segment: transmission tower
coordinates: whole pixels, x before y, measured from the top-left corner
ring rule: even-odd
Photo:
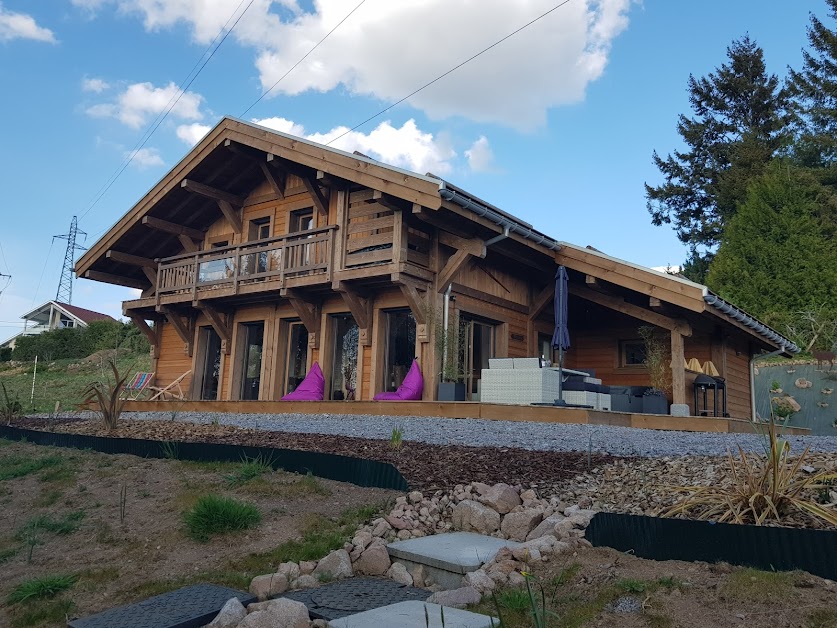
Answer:
[[[67,304],[71,304],[72,300],[73,276],[73,270],[76,250],[86,250],[86,247],[77,244],[76,241],[79,234],[85,236],[85,241],[87,233],[77,228],[77,217],[73,216],[69,232],[66,234],[53,236],[53,240],[58,239],[67,240],[67,245],[60,279],[56,297],[56,301]]]

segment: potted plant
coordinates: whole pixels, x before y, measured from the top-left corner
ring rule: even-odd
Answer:
[[[656,329],[652,326],[642,326],[637,330],[645,345],[645,358],[643,362],[648,371],[651,387],[644,393],[642,403],[642,412],[653,414],[667,414],[669,409],[667,395],[671,388],[671,372],[669,364],[670,360],[669,352],[665,344],[656,334]]]
[[[447,328],[444,327],[442,318],[438,313],[435,317],[435,334],[437,357],[440,368],[440,380],[438,386],[437,401],[465,401],[467,397],[466,386],[464,382],[464,364],[462,328],[457,314],[451,317]]]

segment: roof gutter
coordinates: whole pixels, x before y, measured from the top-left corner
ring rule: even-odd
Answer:
[[[781,348],[781,352],[792,354],[800,353],[800,349],[797,345],[745,312],[705,289],[703,297],[705,303],[715,308],[724,314],[732,318],[752,330],[757,334],[765,338]]]
[[[439,194],[443,200],[450,201],[465,209],[473,212],[480,216],[485,218],[502,228],[504,234],[515,233],[530,241],[554,251],[560,250],[561,246],[554,240],[517,221],[513,220],[493,209],[448,186],[445,181],[440,181],[439,188]],[[490,242],[498,240],[494,237]]]

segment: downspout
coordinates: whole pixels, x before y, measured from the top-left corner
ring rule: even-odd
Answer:
[[[449,284],[444,293],[443,316],[443,332],[441,333],[447,334],[449,321],[449,303],[452,290],[452,283]],[[447,338],[445,338],[445,342],[443,343],[442,366],[440,370],[440,381],[442,378],[445,366],[447,363],[447,355],[448,347]]]
[[[749,373],[751,396],[751,419],[754,423],[756,420],[756,408],[755,385],[755,361],[779,355],[788,351],[788,350],[783,344],[781,348],[768,353],[755,356],[752,357],[749,362]]]

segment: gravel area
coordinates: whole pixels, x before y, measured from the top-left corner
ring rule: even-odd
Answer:
[[[250,414],[179,412],[174,416],[175,421],[205,424],[217,423],[252,429],[313,434],[329,434],[372,439],[389,440],[394,428],[403,428],[403,440],[445,445],[512,447],[545,451],[589,451],[625,456],[657,457],[687,455],[724,456],[728,449],[736,450],[739,444],[745,451],[763,452],[764,437],[758,435],[663,431],[609,426],[574,424],[551,424],[494,420],[323,414]],[[837,436],[788,436],[792,451],[799,454],[807,445],[814,452],[837,453]],[[125,412],[122,417],[140,420],[172,420],[172,412]],[[97,414],[89,412],[76,412],[66,415],[93,419]]]

